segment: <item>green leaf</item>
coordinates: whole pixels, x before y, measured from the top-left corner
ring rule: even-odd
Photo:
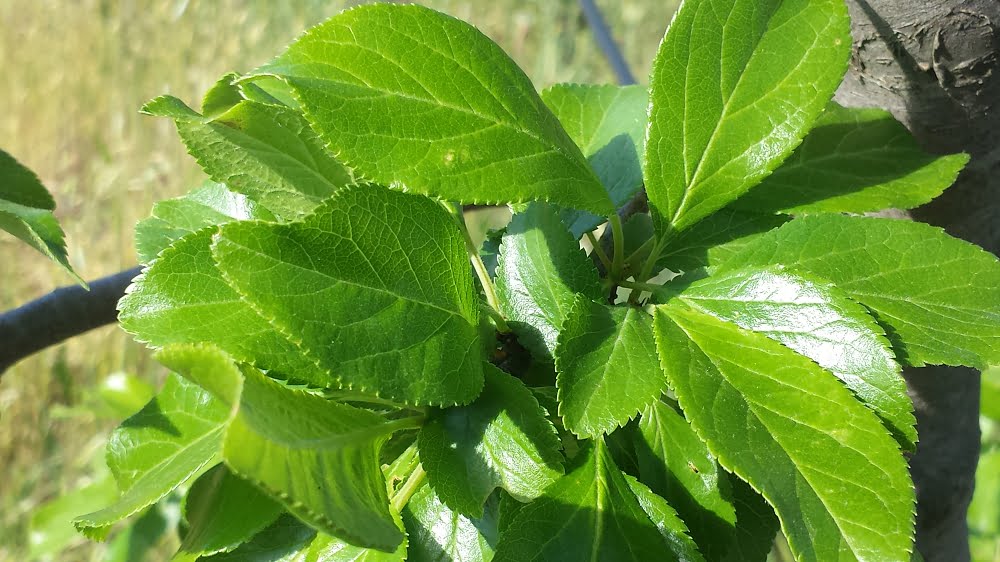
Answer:
[[[560,121],[569,135],[581,150],[607,191],[616,209],[628,202],[642,187],[642,161],[644,154],[646,119],[649,97],[645,86],[635,86],[558,84],[548,88],[541,93],[542,99]],[[605,218],[583,211],[566,210],[560,215],[577,238],[605,222]]]
[[[644,177],[650,205],[660,234],[684,230],[737,198],[775,169],[800,142],[832,96],[846,70],[851,44],[850,28],[846,5],[840,0],[698,0],[685,2],[676,14],[656,56],[650,80],[650,119]]]
[[[157,361],[210,393],[234,412],[237,407],[243,386],[244,370],[253,368],[245,366],[237,366],[231,357],[216,346],[209,344],[171,344],[155,354]]]
[[[288,510],[322,532],[343,538],[356,545],[394,551],[404,538],[390,514],[385,482],[380,469],[379,450],[394,430],[404,427],[409,420],[388,421],[379,414],[326,400],[318,396],[287,388],[252,371],[247,371],[238,411],[227,432],[223,450],[224,461],[235,473],[261,487],[273,498],[280,500]]]
[[[270,212],[242,194],[229,191],[225,185],[209,181],[202,186],[179,198],[161,200],[154,204],[151,216],[140,221],[136,226],[136,247],[139,260],[143,263],[149,263],[165,248],[184,236],[211,225],[218,225],[237,220],[257,220],[273,221],[277,219]]]
[[[418,445],[421,462],[436,493],[449,507],[463,514],[482,517],[484,503],[497,487],[501,487],[520,501],[529,501],[539,496],[547,486],[558,479],[563,472],[559,441],[554,428],[530,391],[517,379],[485,362],[486,385],[480,397],[470,405],[439,410],[426,422],[419,436]]]
[[[931,201],[952,184],[969,159],[967,154],[936,156],[923,151],[908,130],[887,111],[872,108],[850,109],[831,102],[797,150],[770,176],[738,200],[739,207],[759,212],[803,213],[836,212],[862,213],[888,208],[909,209]]]
[[[780,264],[827,279],[849,296],[867,306],[886,330],[898,359],[905,364],[920,366],[927,364],[965,365],[981,369],[990,364],[1000,364],[1000,264],[996,257],[971,244],[947,235],[941,229],[915,222],[878,218],[822,215],[796,219],[747,246],[723,266],[727,270],[742,267]]]
[[[465,203],[525,202],[539,199],[604,215],[614,210],[605,190],[574,143],[536,93],[529,79],[495,43],[469,24],[421,6],[381,4],[362,6],[343,12],[307,32],[275,60],[251,74],[282,77],[294,90],[307,118],[343,161],[366,177],[386,185],[400,184],[405,190]]]
[[[498,500],[494,496],[487,502],[483,517],[473,519],[452,510],[437,497],[430,486],[423,486],[412,496],[403,512],[409,544],[407,562],[432,562],[445,561],[468,562],[489,562],[493,557],[497,534]]]
[[[771,547],[772,539],[777,529],[777,520],[760,498],[750,490],[734,490],[730,476],[721,470],[715,458],[683,417],[667,404],[658,400],[643,410],[635,443],[641,480],[675,509],[690,531],[692,537],[708,561],[745,561],[764,560]],[[741,532],[744,527],[756,521],[764,522],[761,532],[748,534]]]
[[[305,554],[304,562],[402,562],[408,559],[409,540],[406,536],[395,550],[390,552],[357,546],[346,542],[342,539],[321,533],[319,533],[311,542]],[[399,515],[393,512],[393,517],[399,529],[403,531],[403,522]]]
[[[25,242],[63,267],[77,282],[86,287],[86,283],[77,275],[68,262],[63,232],[53,213],[55,202],[33,171],[22,165],[11,155],[0,149],[0,228]]]
[[[713,268],[725,262],[747,245],[752,243],[771,230],[787,222],[788,218],[777,215],[755,214],[741,212],[726,208],[712,214],[681,234],[670,243],[659,259],[658,266],[668,268],[674,271],[692,271],[702,268]]]
[[[199,556],[232,550],[252,537],[277,519],[284,510],[281,505],[268,497],[252,485],[236,476],[223,465],[218,465],[198,478],[190,488],[184,502],[184,515],[189,527],[174,560],[196,560]]]
[[[981,374],[981,414],[994,420],[1000,423],[1000,366],[995,366],[984,370]],[[997,524],[1000,525],[1000,519]]]
[[[704,558],[699,551],[697,546],[690,536],[685,524],[666,500],[652,492],[649,488],[633,477],[627,474],[622,474],[628,485],[638,501],[640,506],[670,546],[669,550],[677,556],[677,560],[695,562],[704,562]]]
[[[285,333],[301,339],[301,349],[344,386],[413,404],[448,405],[471,402],[482,389],[481,354],[478,331],[479,310],[463,236],[449,213],[434,200],[373,186],[345,188],[302,222],[284,225],[247,222],[225,224],[214,246],[214,254],[226,278],[249,301]]]
[[[230,552],[201,558],[201,562],[306,562],[305,554],[312,543],[318,535],[316,531],[291,515],[286,514],[258,534],[249,542],[244,544]]]
[[[188,150],[212,179],[225,184],[232,190],[245,194],[283,219],[297,219],[310,212],[316,205],[339,189],[353,181],[350,172],[329,153],[320,139],[300,114],[288,108],[248,101],[238,103],[213,119],[199,115],[172,96],[162,96],[147,103],[142,112],[174,119],[180,135]]]
[[[172,494],[149,508],[126,527],[117,532],[108,543],[102,562],[132,562],[138,560],[147,560],[161,556],[163,552],[157,548],[173,538],[173,534],[177,527],[177,516],[179,512],[179,498],[177,494]]]
[[[224,279],[212,256],[211,245],[216,228],[210,227],[183,237],[161,253],[133,282],[118,305],[120,326],[140,341],[155,347],[181,343],[211,342],[238,360],[247,362],[269,371],[319,386],[333,386],[334,379],[315,365],[298,347],[248,304]]]
[[[652,331],[652,321],[648,314],[636,308],[606,306],[580,297],[563,324],[555,351],[560,415],[566,428],[583,438],[591,438],[613,431],[628,422],[644,407],[659,397],[666,388],[666,380],[659,367]]]
[[[176,375],[167,378],[159,394],[138,413],[125,421],[110,437],[107,450],[107,462],[117,481],[121,496],[114,504],[101,510],[78,517],[74,522],[78,530],[92,538],[104,540],[113,524],[137,513],[158,501],[179,485],[218,459],[229,411],[227,407],[198,386]]]
[[[577,293],[594,300],[602,299],[602,290],[597,270],[553,208],[546,205],[534,204],[513,217],[502,240],[497,271],[497,291],[503,313],[522,344],[537,357],[551,361],[559,330],[573,305]]]
[[[914,450],[917,438],[912,403],[907,394],[905,382],[883,330],[866,309],[849,298],[825,281],[789,271],[780,267],[731,269],[694,283],[680,292],[678,298],[695,309],[764,335],[811,359],[841,380],[854,395],[877,414],[906,451]]]
[[[239,88],[234,82],[241,76],[233,71],[222,76],[204,95],[202,101],[202,112],[206,117],[213,118],[223,113],[244,100]]]
[[[912,547],[914,516],[914,495],[905,460],[891,437],[872,412],[865,408],[830,374],[805,357],[760,334],[750,332],[675,302],[655,308],[654,327],[660,357],[673,389],[692,426],[721,464],[757,489],[775,509],[797,561],[842,560],[906,560]]]
[[[105,473],[103,477],[90,484],[70,490],[43,504],[34,508],[31,514],[28,532],[29,556],[31,560],[56,560],[60,552],[85,539],[74,529],[73,520],[78,514],[90,510],[96,505],[106,505],[118,499],[118,490],[110,473]]]
[[[679,561],[687,559],[673,549],[672,541],[665,538],[658,527],[662,521],[653,522],[644,510],[628,481],[615,465],[602,439],[597,438],[587,452],[581,452],[579,465],[548,488],[541,497],[517,509],[508,524],[502,525],[494,562],[562,561],[567,560],[631,560],[645,562],[651,560]]]

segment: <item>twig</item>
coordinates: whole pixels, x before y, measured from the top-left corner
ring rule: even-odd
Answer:
[[[75,285],[60,288],[42,297],[27,303],[20,307],[0,314],[0,375],[16,362],[36,352],[93,329],[117,321],[116,304],[133,278],[139,274],[141,267],[135,267],[91,282],[89,291]]]
[[[634,77],[618,46],[612,37],[600,10],[592,0],[580,0],[580,6],[600,48],[611,66],[616,76],[618,83],[622,85],[630,85],[635,83]]]

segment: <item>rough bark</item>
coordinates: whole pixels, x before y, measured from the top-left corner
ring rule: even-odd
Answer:
[[[969,152],[973,159],[952,188],[931,204],[910,212],[912,218],[943,227],[951,233],[1000,255],[1000,191],[997,174],[1000,163],[1000,116],[993,108],[1000,100],[1000,3],[994,0],[849,0],[854,47],[850,70],[836,97],[843,105],[879,107],[890,110],[928,150],[937,153]],[[917,489],[917,549],[928,562],[960,562],[969,560],[967,510],[973,492],[975,470],[979,452],[979,374],[967,369],[932,367],[906,370],[905,374],[916,409],[920,441],[910,467]]]

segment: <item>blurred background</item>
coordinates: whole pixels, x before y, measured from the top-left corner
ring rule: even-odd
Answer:
[[[66,232],[70,262],[85,279],[97,278],[136,265],[132,229],[157,200],[179,196],[205,179],[178,139],[171,121],[137,114],[144,101],[168,92],[196,106],[205,90],[227,71],[247,71],[268,60],[308,27],[357,2],[333,0],[0,0],[0,146],[38,174],[58,202],[56,214]],[[169,536],[145,545],[143,536],[121,536],[108,544],[91,543],[76,535],[67,518],[104,505],[115,492],[104,465],[103,446],[109,430],[146,402],[165,373],[141,346],[111,325],[20,362],[0,378],[0,560],[168,560],[176,545]],[[420,2],[468,21],[490,36],[520,64],[539,89],[556,82],[614,82],[613,73],[597,47],[576,0],[429,0]],[[636,77],[643,83],[651,61],[677,3],[672,0],[597,0]],[[9,309],[72,282],[65,272],[11,236],[0,234],[0,310]],[[987,463],[994,476],[980,484],[973,526],[981,542],[979,560],[1000,560],[996,534],[1000,527],[1000,456],[993,452]],[[168,506],[142,520],[148,531],[167,524],[178,514]],[[997,440],[995,426],[986,431]]]

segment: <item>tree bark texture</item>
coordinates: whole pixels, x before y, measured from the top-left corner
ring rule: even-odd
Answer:
[[[995,110],[1000,98],[1000,2],[993,0],[847,0],[852,20],[853,50],[850,69],[835,99],[846,106],[886,108],[911,131],[924,147],[934,153],[968,152],[973,158],[954,186],[930,204],[908,213],[914,219],[944,227],[948,232],[1000,255],[1000,115]],[[920,441],[910,463],[918,498],[916,548],[928,562],[961,562],[969,560],[967,509],[972,496],[980,443],[978,420],[980,375],[973,370],[944,367],[928,367],[904,371],[914,401]]]

